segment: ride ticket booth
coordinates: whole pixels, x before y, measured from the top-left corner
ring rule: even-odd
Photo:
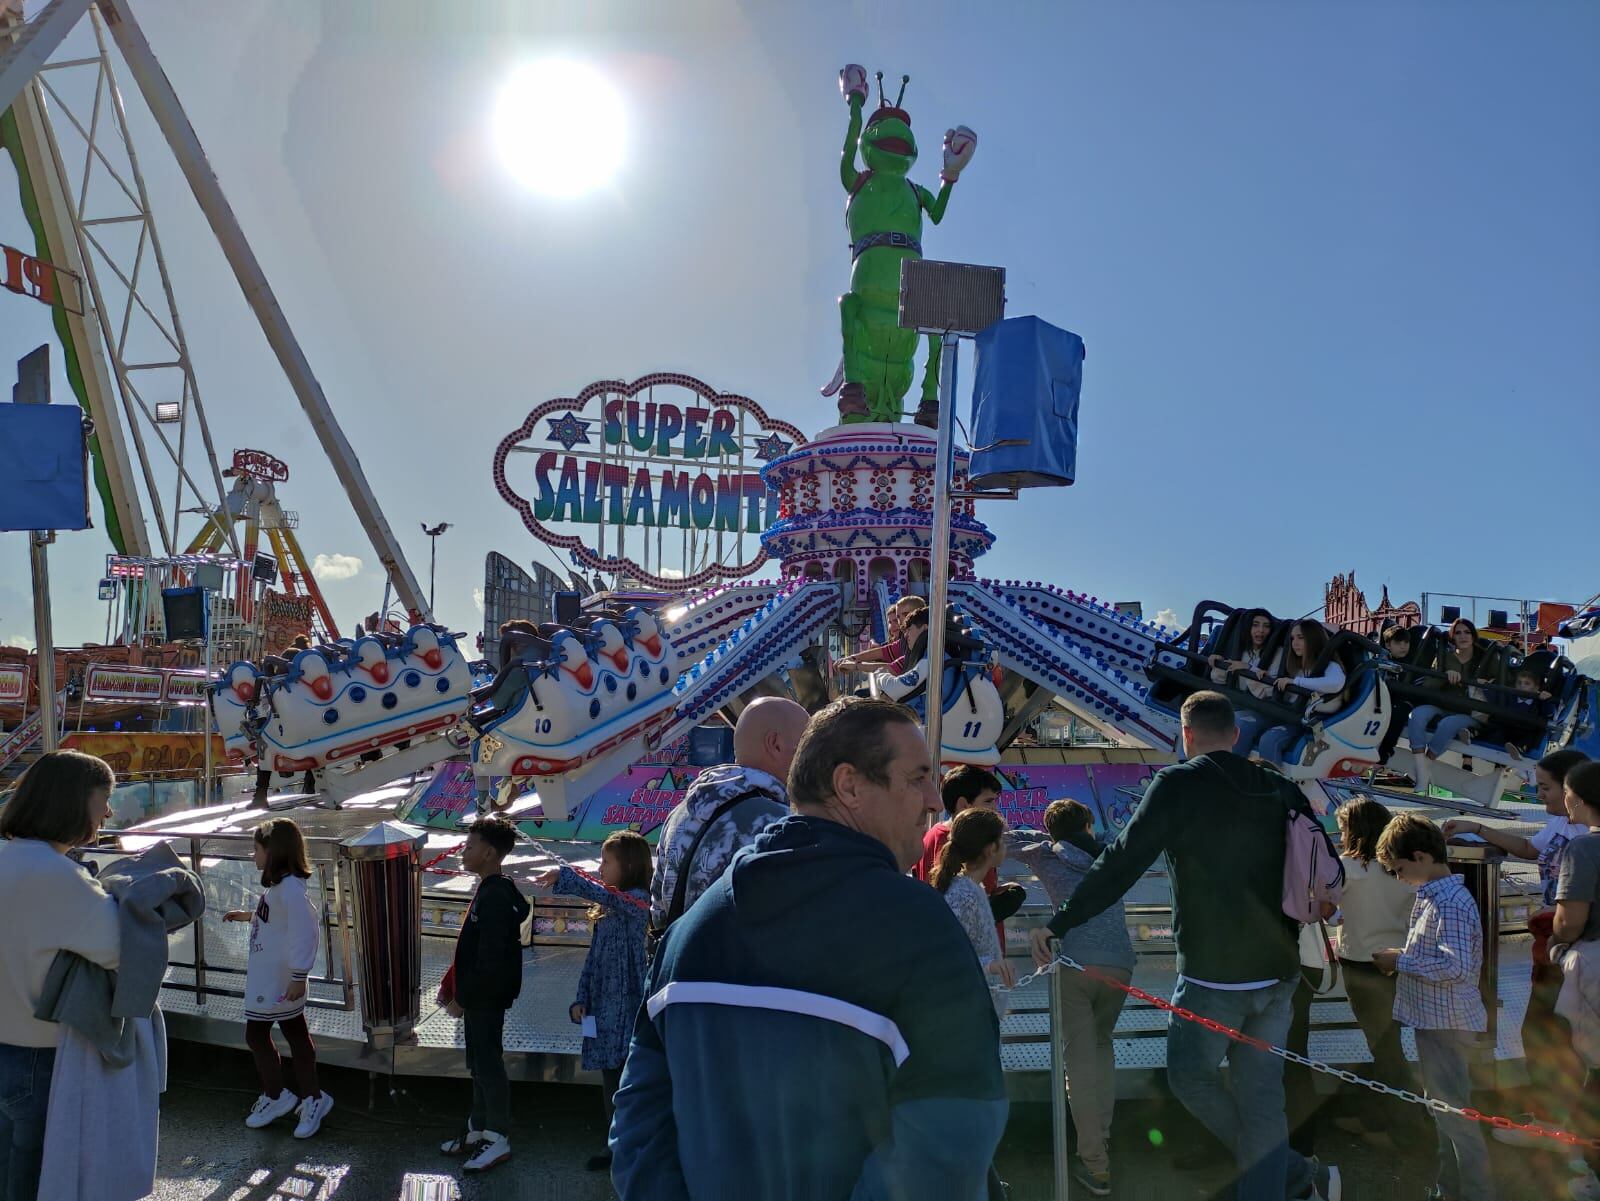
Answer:
[[[1499,992],[1498,986],[1500,920],[1500,892],[1501,868],[1506,855],[1497,848],[1481,841],[1461,842],[1447,841],[1447,856],[1451,868],[1463,876],[1466,887],[1477,905],[1483,936],[1483,953],[1479,984],[1487,1015],[1486,1045],[1489,1059],[1493,1061],[1498,1035]]]

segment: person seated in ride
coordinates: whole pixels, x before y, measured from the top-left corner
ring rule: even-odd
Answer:
[[[1330,640],[1326,629],[1318,620],[1301,620],[1291,628],[1288,651],[1284,657],[1282,671],[1273,684],[1275,691],[1292,703],[1287,691],[1292,688],[1331,699],[1323,700],[1312,698],[1307,703],[1303,713],[1310,717],[1330,710],[1347,683],[1344,669],[1337,659],[1330,659],[1316,676],[1309,673],[1318,667]],[[1281,763],[1285,749],[1308,731],[1305,723],[1272,727],[1261,735],[1258,745],[1259,756],[1270,762]]]
[[[1416,788],[1419,796],[1427,793],[1426,761],[1436,759],[1456,740],[1470,741],[1472,733],[1479,728],[1478,719],[1470,712],[1448,712],[1439,705],[1418,705],[1407,722],[1406,735],[1415,763]],[[1443,651],[1440,667],[1444,674],[1443,682],[1431,677],[1429,684],[1443,694],[1484,699],[1481,691],[1472,688],[1473,683],[1485,682],[1490,673],[1489,652],[1478,644],[1478,632],[1473,623],[1460,617],[1450,626],[1450,645]]]
[[[1543,742],[1547,734],[1546,726],[1554,712],[1553,694],[1543,688],[1541,676],[1537,671],[1524,668],[1516,671],[1513,694],[1501,694],[1500,705],[1529,720],[1529,724],[1493,721],[1484,726],[1481,736],[1485,742],[1502,742],[1511,758],[1520,758]]]
[[[1270,613],[1263,609],[1250,610],[1245,622],[1247,629],[1243,647],[1238,658],[1230,660],[1219,654],[1209,655],[1208,660],[1212,668],[1211,677],[1214,684],[1226,685],[1230,673],[1235,674],[1238,686],[1261,701],[1272,698],[1270,663],[1265,660],[1265,649],[1275,623]],[[1266,717],[1247,708],[1237,708],[1236,713],[1240,734],[1236,752],[1247,757],[1266,726]]]
[[[1412,708],[1409,702],[1391,695],[1391,709],[1389,723],[1378,748],[1380,764],[1387,764],[1405,727]],[[1395,664],[1407,664],[1413,648],[1413,633],[1409,627],[1394,625],[1381,635],[1381,643],[1385,658]],[[1408,674],[1402,677],[1409,682],[1410,678]]]
[[[926,614],[926,601],[917,596],[904,596],[890,605],[885,614],[887,638],[884,643],[853,655],[841,657],[833,662],[834,674],[843,674],[869,665],[882,664],[891,672],[897,674],[905,670],[909,646],[904,634],[906,619],[918,609]]]
[[[538,635],[538,627],[526,619],[513,619],[501,624],[498,629],[499,643],[499,670],[504,671]]]
[[[879,692],[883,692],[901,677],[902,673],[912,671],[926,655],[929,630],[929,613],[925,604],[918,608],[912,608],[904,618],[901,639],[907,648],[901,661],[900,669],[875,672],[873,676]],[[891,694],[895,700],[904,700],[902,696],[893,694],[903,691],[896,687]],[[871,689],[859,690],[857,695],[870,695]]]

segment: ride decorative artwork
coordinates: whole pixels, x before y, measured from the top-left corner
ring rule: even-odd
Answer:
[[[862,120],[868,93],[867,73],[861,65],[849,64],[839,72],[839,85],[851,111],[840,164],[840,181],[847,194],[846,218],[851,240],[852,266],[850,288],[839,300],[843,358],[833,381],[822,391],[826,397],[837,393],[840,422],[900,422],[904,399],[911,386],[917,333],[898,324],[901,262],[922,257],[922,220],[924,212],[935,225],[942,222],[953,185],[975,154],[977,135],[964,125],[948,129],[944,136],[941,187],[936,195],[909,180],[908,173],[919,155],[909,115],[901,106],[910,76],[903,76],[899,97],[891,106],[883,92],[882,73],[877,74],[881,103],[868,119]],[[916,422],[930,428],[937,426],[939,357],[937,339],[930,337]],[[857,152],[866,170],[856,168]]]
[[[777,520],[778,501],[761,477],[759,466],[786,454],[805,439],[800,429],[769,417],[757,403],[744,396],[719,392],[696,378],[676,373],[653,373],[629,382],[602,379],[575,396],[541,404],[498,445],[493,468],[496,488],[538,540],[569,553],[575,565],[618,575],[649,587],[678,589],[748,575],[765,563],[766,555],[753,540]],[[518,472],[515,485],[507,465],[512,454],[534,454],[531,480]],[[552,527],[592,526],[592,537]],[[638,554],[629,551],[629,534],[637,538]],[[666,530],[681,531],[668,540]]]

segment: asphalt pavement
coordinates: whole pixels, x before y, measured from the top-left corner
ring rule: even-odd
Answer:
[[[261,1132],[245,1128],[242,1120],[257,1092],[250,1056],[242,1052],[175,1043],[161,1126],[158,1201],[608,1201],[615,1196],[604,1174],[585,1171],[585,1160],[602,1146],[603,1120],[598,1090],[564,1085],[513,1084],[513,1160],[485,1176],[462,1179],[456,1162],[438,1155],[438,1144],[462,1127],[469,1099],[469,1083],[455,1079],[395,1081],[346,1070],[324,1069],[323,1086],[337,1101],[321,1132],[310,1141],[293,1139],[291,1118]],[[1229,1169],[1221,1163],[1199,1170],[1179,1170],[1178,1159],[1212,1146],[1209,1139],[1175,1103],[1130,1102],[1119,1105],[1114,1143],[1115,1198],[1125,1201],[1207,1201],[1228,1198]],[[1317,1122],[1317,1151],[1345,1174],[1345,1201],[1420,1201],[1432,1180],[1432,1147],[1387,1150],[1342,1133],[1328,1120],[1350,1102],[1337,1097]],[[996,1161],[1001,1175],[1011,1184],[1013,1201],[1052,1201],[1051,1131],[1045,1106],[1017,1105]],[[1566,1153],[1508,1148],[1491,1141],[1499,1201],[1550,1201],[1566,1197]],[[1087,1199],[1085,1190],[1074,1189],[1070,1201]]]

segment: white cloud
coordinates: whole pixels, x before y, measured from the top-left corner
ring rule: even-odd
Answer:
[[[35,641],[32,637],[21,634],[12,634],[6,638],[5,645],[9,647],[18,648],[31,651],[35,648]]]
[[[484,610],[484,589],[480,586],[474,586],[472,590],[472,598],[476,607],[481,614]]]
[[[1177,612],[1170,608],[1163,608],[1152,618],[1155,624],[1177,630],[1181,630],[1181,624]]]
[[[315,556],[312,566],[312,573],[319,582],[347,580],[356,577],[363,570],[363,562],[359,557],[343,554],[324,554],[320,553]]]

